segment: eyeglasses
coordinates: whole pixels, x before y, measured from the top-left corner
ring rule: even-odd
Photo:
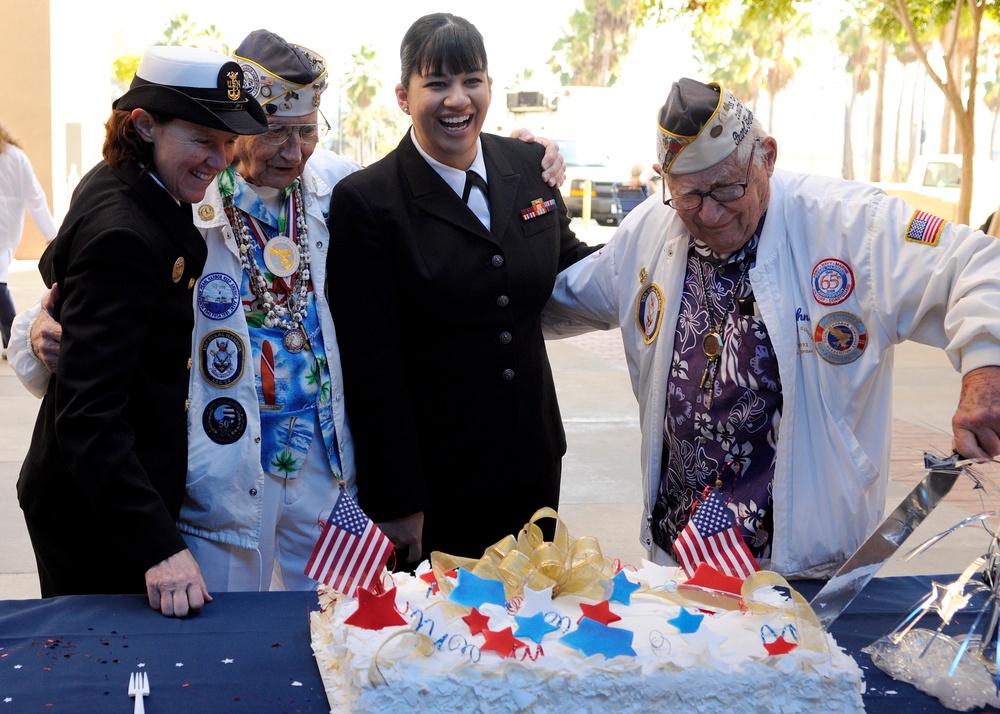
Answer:
[[[267,130],[259,136],[263,143],[270,146],[282,146],[292,134],[293,130],[297,131],[301,143],[305,145],[315,145],[329,133],[330,126],[323,116],[323,123],[301,124],[268,124]]]
[[[705,192],[694,191],[671,198],[667,198],[667,180],[662,180],[663,200],[664,204],[676,210],[683,211],[695,210],[701,208],[704,197],[710,197],[718,203],[726,203],[740,199],[745,195],[748,185],[756,148],[760,140],[755,138],[751,152],[745,182],[717,186]]]

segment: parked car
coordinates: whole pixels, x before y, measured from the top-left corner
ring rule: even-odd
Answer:
[[[955,221],[960,189],[962,158],[961,154],[929,154],[916,156],[905,183],[878,183],[886,192],[904,199],[916,208],[933,213],[951,221]],[[1000,165],[984,157],[974,157],[973,167],[975,179],[970,216],[970,225],[979,226],[986,217],[996,210],[1000,197],[996,189],[1000,181]]]
[[[610,225],[618,225],[622,217],[621,210],[613,196],[612,185],[619,182],[626,182],[629,178],[629,168],[614,167],[609,157],[601,152],[594,146],[578,140],[570,139],[556,139],[566,164],[566,179],[561,189],[570,217],[582,217],[587,181],[590,181],[591,217],[599,223]]]

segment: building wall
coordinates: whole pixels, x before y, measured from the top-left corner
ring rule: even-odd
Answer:
[[[0,110],[0,119],[18,139],[29,158],[48,199],[50,210],[53,206],[52,103],[52,78],[50,18],[49,3],[36,0],[3,0],[3,40],[0,44],[0,66],[11,68],[7,76],[16,78],[16,86],[7,95]],[[22,242],[15,257],[25,259],[39,257],[44,247],[44,239],[30,216],[26,219]]]

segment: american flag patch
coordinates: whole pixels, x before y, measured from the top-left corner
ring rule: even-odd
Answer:
[[[905,236],[907,241],[937,246],[945,220],[932,214],[922,211],[915,211],[908,224]]]

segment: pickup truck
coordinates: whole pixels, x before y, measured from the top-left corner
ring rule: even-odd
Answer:
[[[924,210],[950,221],[955,221],[960,189],[962,154],[929,154],[916,157],[905,183],[875,183],[889,194],[902,198],[919,210]],[[1000,203],[1000,165],[983,157],[975,157],[973,166],[975,179],[970,215],[970,224],[978,228],[997,208]]]

